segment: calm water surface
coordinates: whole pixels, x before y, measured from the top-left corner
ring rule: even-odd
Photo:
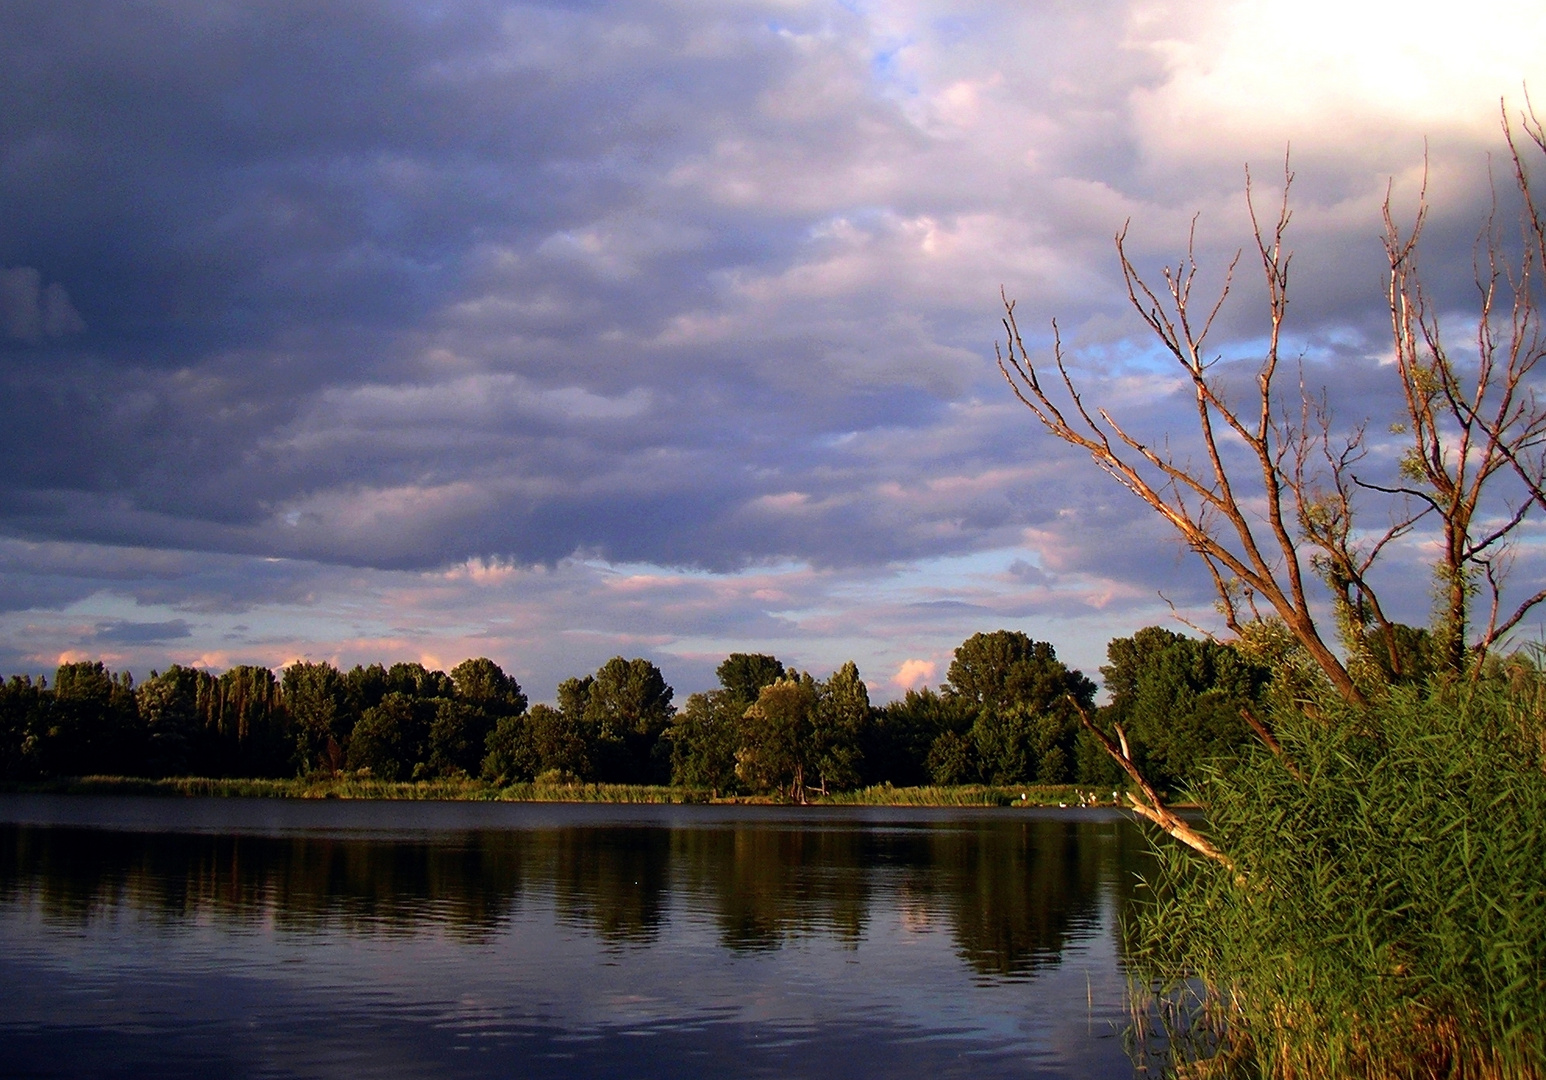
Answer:
[[[1121,1036],[1126,1014],[1117,920],[1144,865],[1140,832],[1116,811],[798,809],[0,796],[0,1073],[7,1076],[586,1077],[1133,1077]]]

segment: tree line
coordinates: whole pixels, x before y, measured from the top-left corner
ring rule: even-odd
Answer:
[[[524,781],[676,784],[723,794],[777,793],[791,800],[868,785],[1071,783],[1117,788],[1124,778],[1078,717],[1094,710],[1108,730],[1121,722],[1149,775],[1167,788],[1183,788],[1203,763],[1249,740],[1240,707],[1257,699],[1268,680],[1267,669],[1236,648],[1151,627],[1110,643],[1104,675],[1111,702],[1095,711],[1096,683],[1059,660],[1052,645],[1011,630],[974,634],[956,649],[945,683],[876,707],[851,660],[822,680],[765,654],[733,653],[717,667],[718,688],[690,695],[680,709],[659,668],[647,659],[614,657],[589,676],[568,678],[557,687],[556,705],[530,705],[519,683],[488,658],[467,659],[447,673],[412,663],[358,665],[346,671],[327,663],[296,662],[279,671],[240,665],[218,675],[177,664],[139,683],[97,661],[62,663],[52,679],[14,676],[0,685],[0,777],[14,781],[78,775],[257,777],[352,775],[399,781],[451,777],[481,778],[500,785]]]

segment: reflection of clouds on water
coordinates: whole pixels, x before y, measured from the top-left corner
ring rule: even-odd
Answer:
[[[909,892],[905,887],[897,891],[898,914],[900,927],[903,932],[910,935],[931,934],[937,930],[936,921],[926,903],[921,897],[908,896]]]

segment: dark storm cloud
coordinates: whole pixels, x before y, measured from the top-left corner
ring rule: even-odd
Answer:
[[[138,622],[119,620],[97,624],[91,636],[93,642],[111,645],[141,645],[174,641],[191,637],[192,631],[187,620],[177,619],[163,622]]]
[[[771,489],[748,479],[768,460],[787,473],[820,461],[810,440],[877,423],[922,424],[939,406],[928,391],[835,386],[822,401],[809,374],[835,346],[808,323],[734,342],[660,344],[674,319],[714,311],[727,274],[778,269],[807,244],[813,209],[717,205],[674,175],[726,142],[784,142],[800,167],[843,169],[847,140],[864,127],[868,144],[912,139],[895,108],[838,81],[839,108],[771,118],[756,100],[787,81],[803,59],[787,31],[831,17],[751,8],[713,11],[633,5],[239,5],[11,4],[0,16],[0,91],[6,94],[0,195],[19,212],[0,225],[7,300],[0,521],[21,536],[302,556],[388,566],[427,565],[479,552],[549,560],[583,547],[625,557],[718,564],[824,546],[783,535],[764,543],[737,521],[737,507]],[[450,398],[442,411],[426,415],[416,398]]]
[[[188,552],[169,548],[113,548],[73,542],[29,542],[0,537],[0,612],[22,612],[32,609],[60,609],[100,594],[122,595],[143,606],[174,605],[179,611],[199,613],[240,613],[260,604],[304,604],[310,600],[317,580],[317,567],[289,561]]]

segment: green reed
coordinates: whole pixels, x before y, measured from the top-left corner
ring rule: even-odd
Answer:
[[[1158,843],[1161,867],[1129,927],[1139,969],[1163,999],[1191,998],[1189,1030],[1175,1043],[1179,1075],[1282,1078],[1357,1077],[1540,1077],[1546,1074],[1546,767],[1540,690],[1534,675],[1512,684],[1502,676],[1428,691],[1394,690],[1377,706],[1361,711],[1325,704],[1311,716],[1298,709],[1278,709],[1272,720],[1284,757],[1256,748],[1210,770],[1198,790],[1214,840],[1235,861],[1236,871],[1195,859],[1170,842]]]

